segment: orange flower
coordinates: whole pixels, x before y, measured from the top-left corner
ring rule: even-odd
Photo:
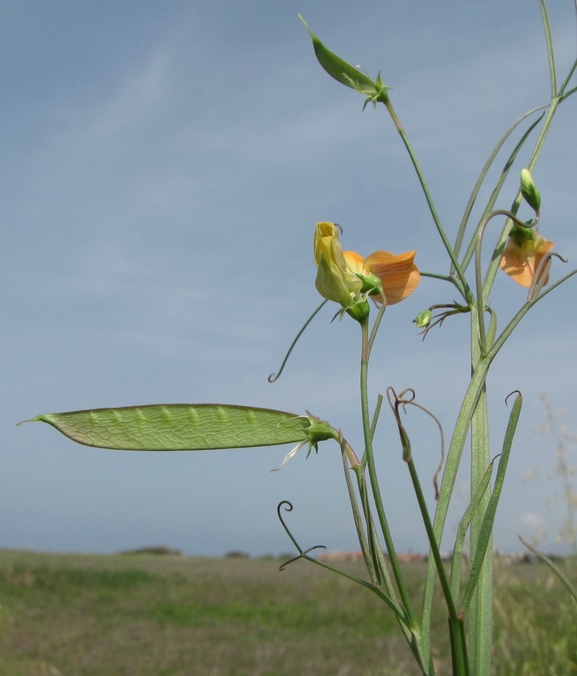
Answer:
[[[532,286],[537,270],[540,278],[535,282],[543,287],[549,280],[549,266],[545,264],[541,266],[542,259],[548,255],[554,246],[554,243],[547,240],[531,229],[514,226],[504,249],[500,263],[500,268],[517,283],[522,286],[527,288]]]
[[[358,253],[350,251],[344,252],[347,268],[362,278],[371,274],[375,275],[380,281],[387,301],[387,305],[393,305],[405,299],[416,289],[420,281],[420,273],[414,262],[416,251],[403,253],[397,256],[386,251],[380,250],[371,254],[364,260]],[[378,294],[372,296],[375,301],[382,302]]]
[[[420,273],[414,262],[416,252],[407,252],[397,256],[385,251],[376,251],[365,259],[357,253],[350,251],[344,252],[341,248],[337,226],[330,222],[319,222],[316,227],[314,241],[315,262],[318,268],[315,284],[318,291],[323,297],[341,304],[346,309],[366,300],[368,294],[376,301],[382,303],[381,289],[386,298],[387,305],[396,304],[412,293],[420,283]]]

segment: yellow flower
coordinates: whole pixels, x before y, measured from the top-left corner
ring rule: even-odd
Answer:
[[[325,298],[336,302],[347,308],[359,302],[362,286],[362,282],[356,274],[347,268],[344,255],[339,240],[338,228],[333,223],[327,222],[317,223],[314,240],[314,249],[315,259],[318,269],[315,285],[320,294]]]
[[[397,256],[382,250],[374,252],[365,259],[357,253],[352,251],[343,252],[339,241],[338,230],[333,223],[323,222],[317,224],[314,243],[315,257],[318,269],[315,285],[321,296],[340,303],[344,307],[350,307],[363,299],[362,293],[372,295],[375,301],[382,303],[381,286],[388,305],[396,304],[412,293],[420,283],[420,273],[414,262],[416,252],[407,252]]]
[[[501,269],[520,285],[527,288],[532,286],[537,271],[540,277],[534,283],[544,286],[549,280],[549,267],[546,263],[541,266],[542,259],[549,254],[555,244],[547,240],[536,232],[529,228],[523,228],[515,225],[512,229],[501,258],[500,265]]]

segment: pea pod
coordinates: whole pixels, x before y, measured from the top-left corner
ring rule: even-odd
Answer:
[[[327,73],[339,82],[360,92],[368,96],[369,100],[376,101],[380,95],[384,95],[389,88],[382,83],[379,75],[376,82],[329,50],[324,45],[320,40],[310,29],[300,13],[299,17],[305,26],[312,40],[315,53],[320,64]]]
[[[39,415],[32,420],[48,423],[77,443],[96,447],[123,450],[156,451],[207,450],[275,445],[311,440],[311,433],[315,427],[314,418],[270,409],[230,405],[208,404],[168,404],[98,409]]]

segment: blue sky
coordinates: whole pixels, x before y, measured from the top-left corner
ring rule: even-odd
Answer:
[[[0,113],[3,244],[1,249],[2,361],[0,547],[107,552],[159,543],[193,554],[219,555],[236,548],[256,555],[291,550],[274,512],[278,501],[289,498],[296,505],[289,521],[303,547],[322,543],[333,549],[357,549],[337,448],[324,443],[318,456],[301,454],[277,473],[271,474],[289,449],[283,447],[202,453],[128,453],[79,447],[44,425],[13,426],[42,412],[163,402],[216,402],[268,406],[301,413],[306,409],[340,427],[353,445],[360,447],[358,381],[359,335],[352,320],[330,323],[334,308],[324,310],[300,341],[282,378],[272,386],[267,382],[302,323],[318,304],[311,239],[316,221],[333,220],[344,226],[343,245],[364,254],[383,248],[396,253],[416,249],[420,269],[443,273],[448,267],[408,159],[384,110],[362,109],[362,98],[329,78],[318,66],[298,12],[331,49],[374,75],[379,69],[419,157],[447,232],[453,237],[472,186],[490,150],[507,127],[526,110],[548,102],[549,84],[539,4],[525,0],[460,2],[342,0],[115,2],[58,1],[49,4],[5,2],[0,10],[3,107]],[[545,504],[558,487],[546,478],[554,466],[555,441],[532,432],[542,415],[541,392],[572,421],[577,409],[575,279],[536,306],[497,360],[489,382],[495,454],[506,424],[504,397],[518,388],[526,399],[496,527],[496,546],[517,550],[516,532],[531,538],[538,523],[547,530],[551,547],[562,511],[548,512]],[[422,342],[410,320],[429,304],[453,301],[451,288],[426,279],[412,297],[388,310],[373,359],[372,394],[411,386],[450,432],[467,380],[467,319],[453,319]],[[573,265],[577,262],[575,100],[570,98],[561,108],[534,176],[543,196],[541,231]],[[426,546],[389,415],[383,420],[377,461],[398,549],[424,550]],[[577,49],[572,3],[567,0],[550,7],[560,71],[564,75]],[[430,423],[414,415],[410,419],[420,475],[430,478],[438,461],[437,435]],[[524,291],[500,274],[492,299],[503,325],[524,299]],[[510,206],[516,178],[506,185],[499,207]],[[466,506],[466,480],[462,475],[455,509]],[[541,478],[524,482],[523,475],[537,467]]]

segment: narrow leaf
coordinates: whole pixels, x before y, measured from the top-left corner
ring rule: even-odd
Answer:
[[[484,516],[477,543],[477,547],[470,571],[469,579],[464,592],[461,608],[463,612],[467,611],[471,602],[474,591],[480,576],[483,562],[487,549],[492,531],[497,508],[504,480],[511,449],[522,406],[522,396],[518,392],[512,408],[504,439],[502,453],[500,458],[494,487]]]
[[[489,485],[493,469],[493,461],[487,469],[475,493],[463,515],[458,528],[453,554],[451,573],[451,589],[453,598],[458,598],[461,579],[462,559],[463,548],[466,534],[471,522],[473,514],[478,507]]]
[[[308,439],[307,431],[311,424],[309,418],[281,411],[252,407],[211,404],[169,404],[97,409],[38,415],[33,421],[46,422],[74,441],[85,445],[110,449],[151,451],[206,450],[274,445],[299,442]]]
[[[480,190],[491,167],[499,152],[511,134],[523,120],[545,106],[533,109],[524,114],[511,125],[500,139],[487,160],[476,182],[465,209],[459,228],[457,238],[455,244],[455,251],[456,255],[460,254],[462,243],[470,216]],[[491,211],[502,186],[514,159],[520,147],[518,144],[516,149],[509,158],[487,205],[481,219]],[[521,146],[527,136],[543,117],[542,114],[529,128],[528,132],[525,133],[521,141]],[[469,256],[465,256],[464,268],[468,264]]]

